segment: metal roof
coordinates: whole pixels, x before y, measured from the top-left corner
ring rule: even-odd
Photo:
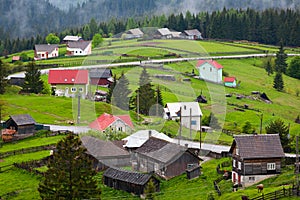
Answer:
[[[56,44],[36,44],[35,46],[35,50],[38,52],[53,52],[57,47],[58,49],[58,45]]]
[[[21,114],[19,115],[11,115],[10,117],[16,124],[20,126],[21,125],[25,125],[34,124],[36,123],[34,119],[28,114]]]

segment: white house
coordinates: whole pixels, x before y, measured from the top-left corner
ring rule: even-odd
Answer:
[[[175,120],[179,120],[181,117],[181,123],[184,127],[193,129],[194,130],[200,130],[200,125],[202,113],[198,102],[179,102],[175,103],[167,103],[164,109],[164,118],[166,119]]]
[[[67,45],[67,55],[72,56],[83,56],[90,55],[92,52],[91,47],[91,41],[80,41],[76,42],[69,42]]]
[[[222,83],[222,72],[223,66],[216,61],[214,60],[199,60],[197,64],[197,67],[199,71],[199,78],[210,82],[217,83]]]
[[[59,55],[59,49],[57,44],[39,44],[35,45],[35,55],[34,59],[36,60],[52,58],[60,56]]]

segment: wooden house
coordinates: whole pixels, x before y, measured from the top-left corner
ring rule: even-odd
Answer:
[[[34,59],[37,60],[52,58],[58,57],[59,55],[59,48],[57,44],[39,44],[35,45],[35,55]]]
[[[160,28],[159,30],[158,28],[154,35],[154,38],[163,39],[171,39],[173,36],[172,32],[167,28]]]
[[[225,77],[224,80],[224,85],[228,87],[233,87],[234,89],[237,85],[236,78],[234,77]]]
[[[223,66],[216,61],[212,60],[199,60],[197,63],[197,67],[199,71],[199,77],[200,79],[214,83],[222,83],[222,72]]]
[[[89,70],[89,72],[90,84],[94,85],[107,86],[107,87],[112,84],[113,80],[112,76],[112,72],[111,69],[102,69],[98,68],[100,69],[93,69]]]
[[[145,173],[141,173],[132,171],[128,171],[117,168],[109,168],[104,172],[103,177],[103,183],[106,185],[115,189],[121,190],[139,195],[140,195],[144,194],[145,190],[146,187],[150,180],[152,180],[155,186],[155,190],[157,193],[160,189],[160,184],[159,180],[154,177],[153,175]]]
[[[84,98],[87,96],[88,90],[89,78],[88,74],[88,70],[49,70],[48,82],[54,90],[56,96],[60,96],[73,97],[80,94],[81,97]]]
[[[187,128],[190,128],[194,130],[200,130],[200,117],[202,116],[202,112],[201,110],[198,102],[178,102],[174,103],[168,103],[165,105],[164,112],[164,119],[175,120],[179,120],[181,121],[181,125]]]
[[[202,39],[201,40],[203,39],[202,36],[201,32],[197,29],[194,29],[190,30],[185,30],[183,33],[185,38],[191,40],[198,40]]]
[[[124,149],[118,145],[110,141],[105,141],[89,136],[85,136],[81,138],[81,139],[83,146],[87,149],[87,153],[92,157],[94,168],[98,170],[103,170],[108,168],[109,167],[123,167],[130,166],[130,154]]]
[[[139,28],[133,28],[135,29],[131,29],[126,32],[124,36],[126,38],[124,39],[129,39],[142,38],[144,34]]]
[[[91,54],[92,52],[92,42],[90,41],[80,41],[76,42],[68,42],[67,47],[67,55],[70,56],[86,56]]]
[[[132,164],[134,168],[138,171],[145,172],[154,172],[163,178],[168,179],[179,175],[185,172],[189,165],[199,165],[200,158],[193,153],[186,147],[181,146],[177,144],[171,143],[166,141],[151,137],[151,138],[144,143],[141,147],[136,150],[133,158],[132,159]]]
[[[264,178],[268,175],[272,175],[281,173],[281,162],[285,155],[282,148],[280,138],[278,134],[266,134],[260,135],[254,134],[256,135],[240,135],[234,136],[234,140],[231,146],[230,151],[232,155],[232,180],[234,183],[243,184],[247,185],[252,182],[256,182]]]
[[[107,131],[113,131],[111,132],[117,131],[126,132],[130,132],[134,127],[129,115],[115,115],[104,113],[103,114],[96,119],[96,120],[91,123],[90,123],[89,127],[96,130],[104,132]]]
[[[9,119],[5,122],[5,125],[7,129],[16,130],[17,134],[31,134],[35,132],[35,125],[36,123],[34,119],[28,114],[22,114],[18,115],[11,115]]]

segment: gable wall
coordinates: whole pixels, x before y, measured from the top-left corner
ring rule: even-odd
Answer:
[[[218,69],[213,66],[212,65],[208,63],[203,63],[199,68],[199,78],[205,80],[216,83],[221,83],[222,81],[222,69]]]

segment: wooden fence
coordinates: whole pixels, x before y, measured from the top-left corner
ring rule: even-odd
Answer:
[[[5,172],[9,170],[10,170],[13,165],[14,164],[12,164],[8,165],[0,166],[0,173]],[[0,199],[1,199],[1,198],[0,197]]]
[[[261,196],[260,196],[253,198],[252,198],[248,200],[274,200],[286,197],[293,196],[298,196],[299,194],[299,187],[291,187],[287,189],[285,188],[281,188],[283,189],[279,190],[269,193],[266,194],[262,193]],[[242,198],[247,200],[249,199],[247,197]]]
[[[0,159],[3,158],[14,155],[16,155],[28,153],[35,152],[43,150],[49,150],[54,149],[55,145],[51,144],[47,145],[39,146],[36,147],[24,148],[18,150],[10,151],[2,153],[0,153]]]

